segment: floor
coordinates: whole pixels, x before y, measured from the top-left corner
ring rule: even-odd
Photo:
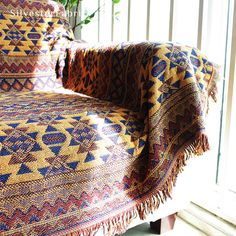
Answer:
[[[164,236],[179,236],[183,235],[183,236],[187,235],[188,236],[206,236],[206,234],[205,234],[194,227],[190,225],[181,219],[179,218],[177,218],[174,230],[171,231],[161,235]],[[141,225],[127,231],[123,236],[147,236],[158,235],[151,231],[151,230],[148,223],[146,223]]]

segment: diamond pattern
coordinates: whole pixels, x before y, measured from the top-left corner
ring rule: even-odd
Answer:
[[[89,122],[84,121],[82,122],[74,122],[70,123],[74,126],[74,128],[70,128],[66,130],[71,134],[72,138],[70,145],[71,146],[75,146],[79,145],[80,147],[78,152],[85,152],[98,149],[95,143],[95,141],[99,139],[99,136],[96,130],[91,126],[87,124]]]
[[[7,130],[3,131],[8,135],[6,136],[2,136],[1,135],[0,140],[2,140],[2,148],[1,153],[5,155],[11,155],[11,158],[9,162],[9,165],[22,164],[20,163],[34,162],[38,160],[32,155],[32,152],[39,151],[41,150],[41,148],[38,144],[35,139],[36,139],[37,133],[32,133],[26,134],[27,129],[15,129],[13,130]]]
[[[5,37],[4,39],[7,43],[7,41],[11,41],[9,43],[10,46],[15,46],[15,49],[14,47],[13,52],[19,52],[21,51],[19,47],[19,46],[23,46],[22,42],[26,41],[25,34],[26,30],[21,30],[21,26],[19,26],[15,25],[16,21],[17,20],[12,20],[14,24],[12,25],[8,25],[8,29],[3,29],[4,33],[5,31]]]

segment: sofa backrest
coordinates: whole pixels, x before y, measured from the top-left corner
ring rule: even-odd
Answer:
[[[73,39],[73,34],[70,28],[69,22],[67,20],[66,13],[62,5],[50,0],[1,0],[0,3],[0,92],[16,91],[47,90],[54,89],[62,85],[61,81],[57,79],[56,70],[56,65],[60,57],[66,50],[71,39]]]

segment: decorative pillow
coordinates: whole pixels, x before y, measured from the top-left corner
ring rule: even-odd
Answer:
[[[63,6],[53,1],[40,0],[1,0],[0,3],[0,92],[16,91],[45,90],[55,89],[62,86],[61,80],[57,78],[56,67],[58,61],[65,52],[70,42],[73,38],[73,34],[66,16],[66,13]]]

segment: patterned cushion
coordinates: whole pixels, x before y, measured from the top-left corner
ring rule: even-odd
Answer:
[[[0,2],[0,91],[17,91],[45,89],[50,89],[62,86],[60,80],[57,80],[56,71],[56,65],[60,56],[65,50],[69,41],[73,36],[68,22],[67,21],[64,7],[52,1],[48,1],[28,0],[24,1],[14,0],[4,0]]]

